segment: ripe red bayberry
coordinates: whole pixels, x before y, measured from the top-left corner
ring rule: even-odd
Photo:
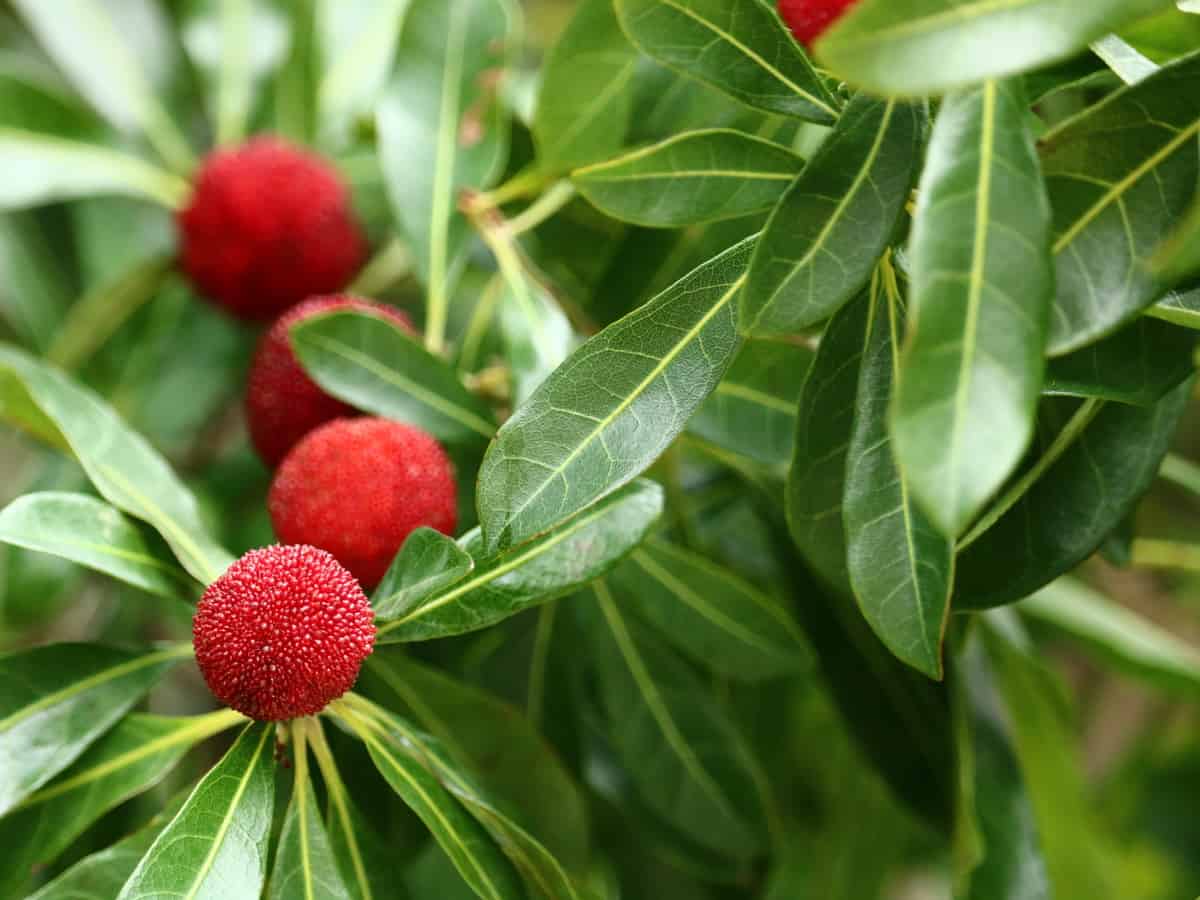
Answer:
[[[345,295],[309,298],[282,315],[261,338],[248,374],[245,406],[250,437],[261,457],[271,467],[277,466],[295,444],[315,428],[331,420],[354,415],[353,408],[326,393],[309,378],[294,355],[288,336],[290,327],[315,315],[337,309],[351,309],[375,312],[392,320],[411,333],[413,328],[407,316],[396,309],[362,299]]]
[[[404,540],[417,527],[428,526],[447,534],[453,533],[457,520],[456,486],[452,464],[436,440],[417,427],[381,418],[336,419],[314,430],[295,446],[278,468],[267,502],[276,534],[284,543],[307,543],[328,550],[368,588],[378,584]]]
[[[248,552],[206,589],[193,620],[195,658],[210,689],[223,703],[256,720],[275,721],[315,714],[354,685],[362,662],[372,652],[375,636],[373,612],[360,584],[329,553],[311,546],[273,546]]]
[[[781,16],[799,42],[809,47],[858,0],[779,0],[778,7]]]
[[[199,171],[190,204],[178,214],[181,266],[202,293],[237,317],[250,320],[268,320],[307,297],[341,290],[359,270],[366,252],[365,241],[351,209],[346,188],[337,172],[328,163],[277,138],[261,137],[232,150],[218,150],[208,156]]]

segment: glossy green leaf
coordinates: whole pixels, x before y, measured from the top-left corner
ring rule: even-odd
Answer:
[[[1145,311],[1145,315],[1195,330],[1200,330],[1200,283],[1180,290],[1170,292]]]
[[[887,286],[875,284],[862,349],[854,425],[847,454],[843,515],[850,582],[864,616],[880,640],[900,659],[933,679],[943,678],[943,644],[949,617],[954,568],[954,541],[943,534],[915,502],[907,474],[898,469],[888,428],[889,407],[898,374],[901,321],[900,298]]]
[[[5,866],[0,876],[0,896],[9,896],[8,888],[16,886],[35,864],[51,862],[100,816],[117,805],[157,784],[195,744],[242,720],[242,716],[228,709],[203,716],[172,718],[134,714],[126,717],[89,747],[75,763],[0,819],[0,840],[5,848]]]
[[[467,390],[449,364],[425,350],[413,337],[388,319],[368,313],[346,310],[313,316],[294,326],[289,334],[298,359],[315,381],[330,393],[368,413],[416,424],[443,442],[454,443],[478,442],[489,438],[496,432],[488,405]]]
[[[486,830],[467,811],[457,798],[428,768],[433,762],[414,747],[410,737],[396,737],[371,727],[360,730],[359,734],[379,771],[409,808],[419,817],[451,860],[461,876],[482,900],[522,900],[524,895],[518,875]]]
[[[637,55],[622,31],[615,14],[612,0],[584,0],[547,56],[541,72],[541,83],[532,129],[537,151],[537,166],[544,172],[560,172],[610,156],[622,146],[630,121],[634,95],[630,88],[637,63]]]
[[[1151,265],[1160,279],[1169,282],[1174,282],[1200,273],[1200,198],[1198,198],[1183,221],[1152,257]]]
[[[15,0],[14,5],[47,52],[84,98],[115,127],[127,133],[143,132],[161,155],[175,170],[186,171],[193,162],[193,155],[184,137],[156,96],[139,56],[140,50],[118,26],[119,21],[105,4],[92,0],[64,0],[51,6],[37,0]]]
[[[786,490],[787,521],[792,538],[802,555],[827,584],[849,593],[850,589],[843,512],[844,489],[849,446],[854,426],[858,386],[867,323],[872,299],[866,292],[838,311],[826,328],[800,394],[793,455]]]
[[[1092,41],[1130,21],[1170,5],[1171,0],[1090,0],[1085,4],[1069,0],[864,0],[818,42],[817,57],[839,77],[877,93],[908,96],[936,94],[1036,68],[1082,51]]]
[[[55,338],[66,311],[74,299],[75,288],[64,269],[37,213],[29,211],[0,214],[0,317],[6,321],[14,334],[27,346],[38,351],[45,351]]]
[[[375,900],[384,898],[402,900],[408,896],[403,887],[400,861],[396,857],[394,848],[375,832],[347,795],[341,799],[345,816],[330,799],[331,812],[327,826],[330,843],[341,872],[344,883],[353,900]]]
[[[248,726],[218,764],[199,783],[183,807],[153,843],[122,888],[117,900],[157,896],[200,897],[235,896],[258,897],[265,881],[268,848],[273,812],[274,778],[274,723],[255,723]]]
[[[1014,507],[959,555],[954,603],[955,609],[981,609],[1020,600],[1067,572],[1093,552],[1134,507],[1156,475],[1190,395],[1190,380],[1148,408],[1108,403]]]
[[[287,11],[287,22],[290,39],[286,56],[272,78],[273,127],[281,136],[303,144],[315,143],[317,127],[317,113],[316,109],[318,82],[322,75],[316,21],[316,0],[294,0]]]
[[[477,561],[470,576],[428,597],[424,603],[378,628],[379,642],[426,640],[482,629],[524,610],[576,591],[617,564],[624,555],[638,545],[662,513],[662,489],[654,482],[640,480],[598,502],[558,526],[526,542],[490,555],[477,528],[460,539],[459,545]]]
[[[417,662],[397,649],[379,649],[365,665],[361,685],[370,695],[386,702],[387,707],[404,711],[436,738],[460,766],[472,772],[490,794],[496,797],[523,827],[539,839],[570,871],[582,871],[588,863],[589,844],[587,810],[584,794],[560,759],[529,719],[500,699]]]
[[[1044,393],[1096,398],[1145,406],[1154,403],[1194,372],[1193,355],[1198,340],[1195,332],[1163,321],[1141,317],[1117,332],[1093,344],[1049,362]]]
[[[788,148],[739,131],[716,129],[681,133],[662,142],[574,171],[571,181],[592,204],[611,217],[643,226],[672,228],[749,215],[772,208],[803,167],[803,160]]]
[[[0,49],[0,107],[4,112],[4,125],[43,135],[53,135],[66,138],[84,138],[99,130],[97,122],[91,113],[60,79],[51,71],[47,71],[18,52]]]
[[[892,429],[896,458],[918,503],[937,527],[952,538],[963,531],[1018,464],[1032,437],[1036,406],[1044,371],[1043,359],[1054,280],[1050,246],[1050,212],[1031,136],[1026,125],[1027,105],[1019,82],[987,82],[981,88],[946,98],[937,117],[921,182],[912,238],[912,319],[900,363]]]
[[[372,597],[377,622],[398,618],[422,605],[434,596],[457,583],[470,574],[475,565],[474,559],[451,538],[431,528],[421,527],[412,532],[406,540]]]
[[[16,209],[100,194],[118,194],[144,198],[173,209],[182,206],[189,189],[185,181],[133,156],[101,146],[42,135],[13,128],[0,128],[0,167],[6,174],[0,185],[0,209]]]
[[[507,152],[509,126],[503,107],[491,94],[497,70],[504,68],[513,49],[515,14],[505,0],[412,0],[396,52],[395,64],[376,113],[381,162],[394,215],[411,247],[417,271],[428,287],[431,317],[427,325],[432,347],[440,345],[445,323],[442,318],[452,273],[457,268],[469,234],[467,222],[457,210],[462,189],[484,189],[500,174]]]
[[[630,621],[614,599],[604,581],[596,581],[592,590],[573,605],[591,651],[591,664],[595,667],[607,734],[647,806],[696,843],[722,855],[738,858],[752,857],[764,848],[771,801],[760,771],[744,739],[704,687],[698,676],[652,633]]]
[[[513,386],[513,404],[518,406],[525,402],[544,381],[569,355],[576,343],[575,334],[567,317],[547,287],[535,276],[523,268],[510,267],[506,274],[505,288],[499,299],[496,314],[499,335],[503,342]]]
[[[1116,35],[1111,33],[1094,42],[1091,46],[1092,51],[1103,60],[1108,67],[1126,84],[1133,84],[1147,77],[1157,71],[1158,67],[1154,62],[1142,54],[1134,47]]]
[[[711,562],[705,557],[666,542],[654,540],[633,551],[628,561],[614,572],[609,580],[613,594],[622,602],[622,606],[658,628],[660,635],[696,662],[730,679],[752,682],[794,674],[811,665],[811,652],[803,635],[787,609],[775,598],[762,592],[726,568]]]
[[[616,9],[626,33],[642,52],[662,63],[721,90],[749,106],[827,124],[838,116],[837,104],[803,52],[768,8],[759,3],[730,3],[725,0],[616,0]]]
[[[1016,607],[1022,614],[1081,644],[1109,666],[1162,687],[1192,695],[1200,688],[1200,653],[1194,647],[1163,628],[1103,595],[1083,582],[1070,578],[1061,578],[1024,600]]]
[[[194,496],[146,440],[128,428],[105,402],[90,390],[71,381],[60,372],[11,347],[0,345],[0,417],[74,454],[101,495],[118,508],[151,524],[166,540],[186,570],[204,585],[216,579],[233,560],[206,532]]]
[[[919,160],[918,149],[921,121],[916,107],[892,101],[881,101],[862,93],[850,102],[830,135],[776,207],[756,247],[740,307],[740,329],[749,336],[787,336],[825,320],[865,286],[889,239],[907,200]]]
[[[350,900],[350,894],[339,872],[330,842],[321,819],[316,797],[310,780],[305,779],[303,784],[297,784],[288,807],[274,862],[268,900]]]
[[[1054,213],[1054,250],[1057,260],[1057,294],[1051,324],[1049,351],[1057,356],[1078,348],[1117,328],[1163,294],[1162,288],[1146,264],[1184,214],[1196,187],[1200,163],[1195,146],[1200,130],[1200,52],[1163,67],[1157,73],[1114,94],[1046,134],[1038,144]]]
[[[153,594],[170,599],[186,598],[192,590],[192,580],[166,554],[150,544],[139,527],[113,507],[88,495],[56,492],[36,492],[21,496],[0,512],[0,542],[58,556],[99,571]]]
[[[120,719],[175,663],[191,654],[190,645],[180,645],[140,655],[90,644],[55,644],[0,656],[0,755],[6,762],[0,773],[0,815],[8,812],[71,763]]]
[[[477,503],[487,551],[510,547],[544,531],[625,484],[649,467],[684,427],[689,417],[718,383],[737,350],[734,298],[741,286],[752,238],[739,244],[692,272],[647,304],[604,330],[581,346],[504,425],[487,451],[480,473]]]
[[[726,450],[770,466],[785,467],[791,459],[796,429],[797,405],[803,383],[815,355],[809,348],[797,344],[748,341],[743,346],[724,377],[688,423],[688,431]]]

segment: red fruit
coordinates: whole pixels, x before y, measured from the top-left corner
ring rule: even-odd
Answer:
[[[329,553],[310,546],[272,546],[248,552],[205,590],[192,623],[196,661],[213,694],[225,704],[254,719],[266,722],[315,714],[354,685],[362,662],[372,652],[375,636],[372,609],[360,585]]]
[[[413,330],[409,317],[396,309],[351,296],[310,297],[281,316],[261,338],[248,374],[245,406],[250,437],[260,456],[271,467],[277,466],[295,444],[316,427],[334,419],[355,415],[353,407],[327,394],[308,377],[293,353],[287,334],[292,326],[317,314],[336,309],[351,309],[375,312],[390,319],[412,334]]]
[[[267,501],[275,533],[284,543],[307,543],[328,550],[368,588],[378,584],[404,540],[416,528],[426,525],[449,535],[456,526],[457,494],[452,464],[436,440],[416,427],[380,418],[335,419],[311,432],[293,448],[277,471]]]
[[[858,0],[779,0],[778,7],[781,16],[799,42],[809,47]]]
[[[202,293],[240,319],[268,320],[309,296],[341,290],[358,271],[366,252],[365,241],[351,209],[346,188],[337,172],[326,162],[276,138],[261,137],[232,150],[216,150],[205,159],[199,171],[189,206],[178,214],[181,266]]]

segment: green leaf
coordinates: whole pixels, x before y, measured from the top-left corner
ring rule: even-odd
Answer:
[[[1163,281],[1175,282],[1200,273],[1200,210],[1200,198],[1198,198],[1184,220],[1153,256],[1150,263],[1157,276]]]
[[[875,93],[915,97],[942,93],[991,79],[1016,74],[1072,56],[1092,41],[1130,21],[1170,5],[1171,0],[1092,0],[1084,5],[1071,0],[863,0],[818,42],[817,57],[839,77]]]
[[[322,822],[311,780],[298,778],[285,818],[276,853],[268,898],[272,900],[350,900],[350,894],[339,872],[329,839]]]
[[[1145,315],[1195,330],[1200,330],[1200,283],[1181,290],[1170,292],[1145,311]]]
[[[797,403],[804,380],[815,356],[813,351],[798,344],[750,341],[745,343],[721,381],[688,423],[688,431],[717,446],[760,463],[781,468],[788,464],[792,456],[796,427]]]
[[[849,446],[854,426],[860,370],[871,303],[869,294],[865,293],[838,311],[826,328],[800,394],[793,455],[786,490],[787,520],[791,536],[801,554],[827,584],[850,593],[845,530],[843,524],[843,499]]]
[[[75,763],[0,820],[0,840],[5,848],[5,873],[0,875],[0,896],[6,896],[37,863],[50,863],[106,811],[159,783],[193,745],[243,720],[239,713],[226,709],[205,716],[172,718],[134,714],[126,717],[89,747]]]
[[[1184,214],[1195,190],[1200,166],[1195,147],[1200,128],[1200,52],[1163,67],[1151,77],[1115,93],[1041,137],[1039,147],[1054,214],[1054,249],[1057,259],[1057,291],[1049,344],[1050,355],[1060,355],[1085,345],[1117,328],[1162,295],[1163,289],[1148,267],[1148,262]]]
[[[317,45],[316,0],[294,0],[287,10],[290,39],[286,57],[273,77],[273,126],[280,135],[301,144],[314,144],[317,127],[317,113],[316,109],[318,81],[321,76]]]
[[[186,140],[156,96],[139,61],[137,48],[128,44],[106,6],[93,0],[64,0],[52,7],[37,0],[15,0],[14,5],[47,52],[84,98],[116,128],[127,133],[144,133],[162,157],[177,171],[186,171],[193,164],[193,156]]]
[[[1016,504],[966,548],[960,548],[954,603],[956,609],[982,609],[1020,600],[1067,572],[1094,552],[1132,509],[1155,478],[1187,403],[1192,384],[1189,380],[1149,408],[1107,403]]]
[[[192,582],[174,561],[149,543],[139,527],[113,507],[88,495],[59,492],[34,492],[19,497],[0,512],[0,542],[58,556],[91,568],[145,591],[169,599],[184,599],[191,592]]]
[[[98,395],[68,379],[60,372],[11,347],[0,345],[0,416],[60,448],[70,449],[102,496],[118,508],[151,524],[166,540],[186,570],[204,585],[213,582],[234,559],[213,541],[204,528],[194,496],[144,438],[129,429]]]
[[[344,310],[313,316],[295,325],[290,332],[291,345],[308,373],[324,390],[368,413],[412,423],[446,443],[477,443],[490,438],[496,431],[488,406],[466,389],[452,368],[446,362],[422,348],[419,343],[393,321],[367,312]]]
[[[786,147],[738,131],[715,129],[678,134],[662,142],[574,171],[571,181],[592,204],[611,217],[643,226],[673,228],[754,214],[772,208],[803,167],[803,160]]]
[[[421,526],[409,535],[372,597],[377,622],[396,619],[421,606],[434,596],[459,582],[473,571],[475,560],[451,538],[431,528]]]
[[[6,762],[0,773],[0,815],[5,814],[75,760],[129,710],[172,665],[191,654],[191,645],[184,644],[140,655],[90,644],[56,644],[0,656],[0,755]]]
[[[899,368],[892,429],[896,458],[918,502],[939,530],[952,537],[962,532],[1016,467],[1032,438],[1036,407],[1045,369],[1043,357],[1055,280],[1050,252],[1050,211],[1027,121],[1027,105],[1019,82],[988,82],[978,89],[948,97],[938,113],[920,186],[912,240],[912,318]]]
[[[265,881],[268,847],[274,803],[274,723],[254,723],[247,726],[219,763],[202,779],[181,810],[157,838],[123,886],[117,900],[157,896],[198,897],[205,896],[258,897]]]
[[[616,9],[622,25],[634,44],[644,53],[658,61],[710,85],[751,106],[824,124],[832,123],[838,115],[837,104],[803,52],[772,13],[760,3],[730,3],[725,0],[616,0]]]
[[[890,237],[907,200],[917,166],[921,118],[916,107],[861,94],[852,99],[830,135],[775,208],[758,243],[750,267],[739,314],[742,333],[761,337],[786,336],[825,320],[865,286]]]
[[[622,486],[649,467],[684,427],[689,417],[721,379],[738,346],[733,299],[741,287],[752,238],[746,240],[692,272],[644,306],[610,326],[581,346],[508,420],[489,447],[480,472],[477,503],[487,551],[514,546],[542,532]]]
[[[548,53],[541,72],[541,83],[532,129],[537,151],[537,167],[545,173],[560,172],[610,156],[622,146],[630,121],[634,95],[630,88],[638,58],[621,29],[615,14],[612,0],[584,0],[578,7],[565,31]]]
[[[661,635],[697,663],[733,680],[754,682],[794,674],[811,666],[811,652],[803,635],[782,603],[705,557],[663,541],[654,540],[633,551],[627,563],[618,568],[610,578],[612,590],[623,606],[658,628]]]
[[[1153,74],[1159,68],[1154,62],[1143,55],[1134,47],[1114,34],[1109,34],[1094,42],[1091,46],[1092,51],[1103,60],[1108,67],[1119,76],[1124,84],[1133,84]]]
[[[506,281],[505,289],[499,300],[497,319],[498,329],[505,346],[508,365],[513,384],[513,402],[518,406],[526,401],[549,375],[568,357],[576,342],[574,332],[563,310],[541,281],[522,267],[511,265],[518,260],[511,260],[505,271]]]
[[[428,287],[427,346],[439,350],[444,337],[446,308],[453,272],[457,269],[469,235],[467,221],[456,209],[462,189],[484,190],[500,173],[508,151],[509,125],[503,106],[492,96],[495,74],[488,71],[505,67],[514,48],[515,13],[506,0],[413,0],[402,31],[391,77],[376,111],[380,155],[394,215],[412,249],[417,272]]]
[[[35,133],[70,138],[84,138],[98,131],[98,124],[91,113],[57,76],[19,52],[0,50],[0,109],[4,110],[4,125]]]
[[[640,479],[624,489],[603,499],[551,530],[521,544],[493,554],[487,552],[478,528],[459,539],[459,545],[477,560],[472,575],[430,596],[423,604],[378,628],[379,643],[434,639],[481,629],[532,607],[572,593],[611,569],[625,554],[638,545],[661,514],[663,499],[658,484]]]
[[[1098,839],[1076,740],[1064,720],[1060,688],[1009,620],[991,613],[983,633],[985,645],[996,672],[998,685],[1012,729],[1014,746],[1029,792],[1029,797],[1040,836],[1054,898],[1061,900],[1086,900],[1090,897],[1114,896],[1117,875]]]
[[[0,213],[0,313],[18,337],[30,348],[45,352],[55,338],[64,315],[74,298],[75,290],[37,214],[32,212]]]
[[[487,832],[427,767],[432,761],[413,746],[411,739],[401,735],[394,736],[371,725],[359,729],[359,734],[379,771],[400,797],[424,823],[464,879],[482,900],[523,900],[524,895],[518,875]],[[392,724],[393,717],[387,716],[387,724]]]
[[[99,194],[122,194],[150,200],[172,209],[181,208],[190,189],[185,181],[136,157],[100,146],[5,127],[0,129],[0,167],[6,174],[0,185],[0,209],[18,209]]]
[[[643,800],[658,814],[701,846],[728,857],[752,857],[765,847],[770,804],[762,774],[743,738],[705,688],[698,676],[652,633],[628,621],[603,581],[596,581],[588,597],[573,605],[591,651],[608,735]]]
[[[854,425],[847,455],[843,509],[849,578],[862,613],[878,637],[899,659],[934,679],[943,678],[943,644],[949,617],[954,568],[954,545],[915,504],[906,474],[898,469],[888,428],[888,413],[899,360],[900,311],[894,281],[888,285],[874,285],[861,358]]]
[[[1061,578],[1021,602],[1016,608],[1024,615],[1078,642],[1091,651],[1103,662],[1118,670],[1143,679],[1159,688],[1178,691],[1191,696],[1200,688],[1200,653],[1192,646],[1151,621],[1120,605],[1084,583],[1072,578]]]
[[[1137,405],[1152,405],[1194,372],[1193,354],[1198,340],[1194,331],[1154,319],[1141,317],[1117,332],[1093,344],[1050,362],[1044,392],[1048,394],[1098,398]]]

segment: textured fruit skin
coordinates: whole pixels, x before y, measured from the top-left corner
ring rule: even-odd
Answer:
[[[457,495],[453,466],[439,443],[424,431],[410,425],[379,418],[336,419],[311,432],[293,448],[278,469],[268,497],[268,508],[277,537],[285,543],[307,543],[329,551],[368,588],[378,584],[405,539],[416,527],[427,526],[449,535],[454,532],[457,515]]]
[[[366,253],[366,243],[351,208],[347,191],[338,173],[326,162],[274,137],[259,137],[233,149],[213,151],[199,169],[189,205],[177,215],[181,266],[202,294],[240,319],[267,321],[308,296],[340,291],[357,273]]]
[[[799,42],[809,47],[858,0],[779,0],[778,7],[781,16]]]
[[[276,545],[248,552],[206,589],[192,622],[196,661],[212,693],[225,704],[258,721],[277,721],[315,714],[349,690],[357,679],[362,662],[373,650],[376,631],[371,606],[357,580],[328,553],[314,547]]]
[[[313,429],[333,419],[354,416],[353,408],[323,391],[305,372],[293,352],[288,336],[290,327],[315,315],[337,309],[351,309],[375,312],[390,319],[412,334],[412,323],[405,314],[393,308],[348,295],[311,297],[290,309],[273,324],[260,340],[247,377],[245,403],[246,419],[251,441],[266,464],[276,468],[291,448]]]

